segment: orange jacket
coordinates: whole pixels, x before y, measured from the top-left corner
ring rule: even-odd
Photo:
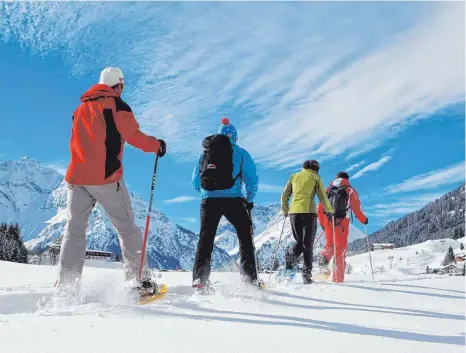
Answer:
[[[158,140],[141,132],[130,107],[123,101],[115,90],[103,84],[98,84],[93,86],[81,96],[81,103],[74,113],[70,143],[71,161],[69,165],[65,179],[69,184],[80,185],[100,185],[112,183],[120,180],[123,176],[122,158],[125,141],[133,146],[146,152],[158,152],[160,145]]]
[[[332,186],[340,187],[341,186],[346,186],[346,191],[348,195],[348,200],[347,209],[351,209],[357,218],[363,224],[367,219],[362,209],[362,206],[358,194],[355,189],[351,187],[349,181],[343,178],[339,178],[334,180],[326,190],[328,194],[328,192]],[[324,228],[328,218],[325,214],[323,205],[319,202],[318,209],[318,216],[320,225]],[[349,218],[349,211],[346,217]]]

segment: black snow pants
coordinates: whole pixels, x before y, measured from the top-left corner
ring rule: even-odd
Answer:
[[[313,257],[313,245],[317,228],[317,214],[311,213],[304,213],[300,214],[289,214],[294,239],[296,240],[292,250],[296,258],[303,254],[304,265],[303,268],[303,275],[311,276]]]
[[[242,198],[209,198],[201,201],[200,212],[200,219],[201,223],[200,230],[200,235],[194,262],[193,275],[193,283],[200,279],[200,283],[205,283],[209,278],[211,270],[211,258],[218,225],[222,215],[231,223],[236,230],[239,242],[240,262],[240,268],[243,280],[248,281],[252,281],[257,279],[252,238],[250,232],[250,226],[248,213]]]

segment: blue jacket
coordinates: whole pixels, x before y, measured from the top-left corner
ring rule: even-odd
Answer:
[[[256,166],[249,153],[232,142],[233,148],[233,178],[239,174],[241,170],[241,164],[242,166],[242,172],[241,177],[236,180],[234,185],[232,188],[225,190],[221,190],[209,191],[202,189],[200,179],[200,164],[202,157],[202,153],[195,166],[192,177],[192,183],[193,189],[201,193],[202,199],[211,198],[233,198],[244,197],[242,190],[242,183],[244,183],[247,195],[245,199],[249,202],[253,202],[253,201],[258,189],[259,179],[256,172]]]

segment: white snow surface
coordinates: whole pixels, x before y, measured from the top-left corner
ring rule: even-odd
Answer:
[[[242,287],[238,273],[213,272],[211,278],[216,284],[217,293],[212,296],[195,296],[190,286],[191,272],[164,272],[158,281],[168,284],[169,292],[163,300],[144,306],[137,306],[125,295],[122,268],[98,268],[114,265],[96,261],[86,262],[80,303],[67,304],[53,298],[53,286],[56,276],[56,267],[0,262],[0,351],[11,353],[135,352],[142,353],[204,353],[316,352],[399,353],[459,353],[465,351],[465,277],[418,274],[428,264],[433,267],[443,258],[440,241],[430,241],[405,248],[372,252],[372,256],[375,266],[385,265],[386,271],[375,273],[376,283],[372,283],[371,276],[367,270],[368,254],[357,255],[348,259],[355,269],[354,274],[347,275],[344,285],[325,282],[304,286],[298,275],[292,283],[275,285],[263,291]],[[396,257],[411,258],[408,264],[400,259],[394,270],[388,267],[387,252]],[[460,246],[458,241],[447,240],[455,249]]]

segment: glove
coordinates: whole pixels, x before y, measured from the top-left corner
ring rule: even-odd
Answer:
[[[244,200],[244,203],[247,210],[250,211],[253,209],[254,205],[254,203],[253,202],[249,202],[246,200]]]
[[[161,139],[159,139],[160,146],[159,148],[159,152],[158,150],[157,154],[159,157],[163,157],[166,153],[166,149],[167,149],[165,141]]]
[[[286,212],[282,211],[282,213],[285,218],[288,217],[288,212]]]
[[[366,220],[362,223],[365,225],[369,224],[368,223],[368,219],[366,216]]]

